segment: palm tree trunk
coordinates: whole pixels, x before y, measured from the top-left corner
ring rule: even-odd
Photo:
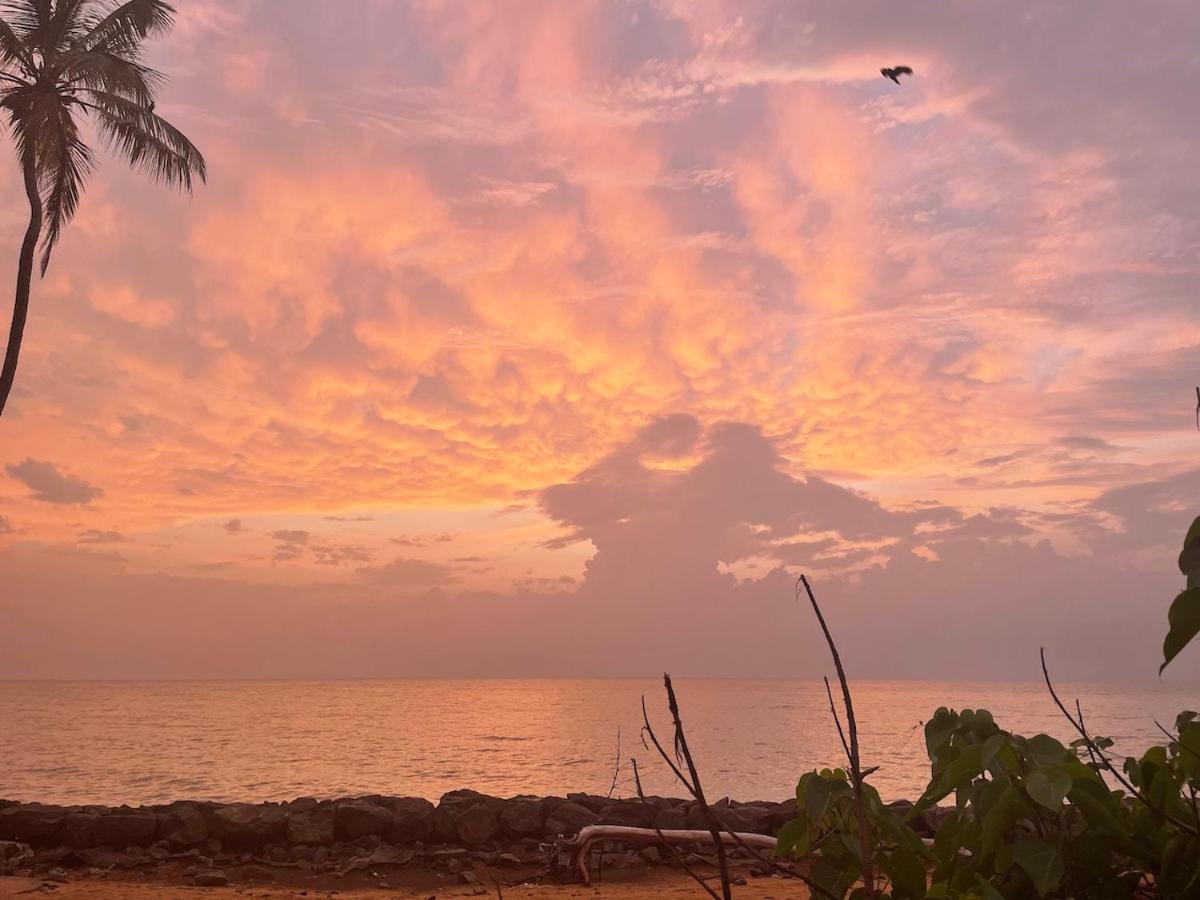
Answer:
[[[35,252],[43,221],[43,207],[38,187],[34,153],[30,147],[24,154],[23,165],[24,183],[30,207],[30,221],[20,250],[13,314],[3,366],[0,372],[0,415],[2,415],[13,384],[28,311]]]

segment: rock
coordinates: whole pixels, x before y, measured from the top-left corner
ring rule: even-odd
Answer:
[[[114,810],[106,815],[99,816],[93,827],[93,837],[97,846],[112,846],[117,847],[144,846],[154,842],[157,825],[157,816],[152,812],[125,808]]]
[[[647,828],[653,827],[655,813],[654,809],[636,800],[634,801],[619,801],[611,804],[603,809],[600,813],[599,823]]]
[[[558,805],[546,821],[544,833],[547,837],[553,837],[564,834],[578,834],[583,827],[597,823],[599,816],[589,808],[573,801],[567,801]]]
[[[123,869],[130,868],[136,865],[136,860],[126,852],[94,848],[89,848],[76,851],[84,864],[101,869]]]
[[[0,840],[13,840],[35,845],[43,845],[55,842],[58,838],[67,812],[60,807],[31,803],[12,806],[0,810]]]
[[[302,797],[294,800],[288,805],[290,813],[303,812],[311,810],[317,807],[321,803],[316,798],[310,797]]]
[[[157,837],[174,847],[184,848],[202,846],[209,837],[208,821],[199,805],[187,802],[180,802],[169,805],[158,814],[158,828]]]
[[[287,842],[291,844],[316,845],[331,844],[334,839],[334,808],[330,804],[296,812],[289,815],[286,833]]]
[[[608,798],[582,793],[568,793],[567,800],[583,806],[593,812],[598,813],[613,802]]]
[[[500,827],[499,817],[495,808],[486,802],[471,804],[457,813],[455,821],[457,837],[467,846],[478,846],[492,839],[499,833]]]
[[[771,810],[762,806],[742,805],[713,811],[721,825],[730,830],[747,833],[771,834],[770,826]]]
[[[239,881],[251,881],[262,882],[273,881],[275,878],[275,873],[270,869],[264,866],[251,864],[241,866],[237,873],[237,877]]]
[[[352,800],[336,804],[334,808],[334,833],[339,838],[351,840],[368,835],[386,835],[391,831],[393,823],[393,815],[391,811],[369,800]]]
[[[459,840],[457,821],[459,813],[464,809],[474,805],[483,805],[493,809],[498,813],[505,803],[498,798],[468,790],[456,790],[443,795],[433,815],[431,838],[443,842],[453,842]]]
[[[515,854],[506,852],[498,855],[496,859],[497,864],[506,867],[518,867],[523,864],[521,858]]]
[[[538,836],[542,834],[546,818],[546,813],[542,802],[534,799],[517,798],[506,802],[500,814],[500,820],[504,828],[511,834],[517,836]]]
[[[659,810],[655,815],[654,826],[661,830],[679,830],[688,828],[687,815],[683,806]]]
[[[213,826],[217,836],[225,846],[244,847],[253,847],[283,840],[286,834],[288,815],[280,806],[268,804],[258,805],[243,803],[236,803],[216,807],[213,812]]]
[[[0,862],[6,862],[23,857],[32,853],[31,848],[27,845],[16,841],[6,840],[0,840]]]
[[[464,870],[458,874],[458,879],[461,883],[470,885],[478,883],[478,877],[474,871],[468,870]]]
[[[95,835],[96,824],[100,818],[100,814],[83,812],[71,812],[65,817],[62,828],[61,838],[68,846],[79,849],[94,847],[100,844]]]
[[[313,851],[312,862],[317,865],[323,865],[328,861],[329,855],[328,849],[324,846],[319,846]]]
[[[196,873],[193,877],[193,884],[197,886],[206,887],[218,887],[227,885],[230,882],[227,876],[223,871],[217,870],[204,870]]]
[[[431,802],[422,798],[394,798],[391,803],[393,814],[393,822],[390,837],[391,842],[405,844],[428,840],[433,832],[433,823],[435,808]]]

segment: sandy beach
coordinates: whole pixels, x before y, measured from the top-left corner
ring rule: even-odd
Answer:
[[[244,885],[215,888],[201,888],[166,882],[148,883],[114,880],[86,880],[54,885],[39,878],[0,878],[0,897],[33,896],[51,896],[65,900],[173,900],[177,898],[260,898],[266,900],[301,897],[347,900],[380,900],[393,897],[417,898],[497,897],[495,887],[455,885],[438,886],[434,883],[384,888],[356,888],[347,890],[328,886],[312,887],[263,887]],[[708,896],[682,872],[666,870],[619,872],[594,885],[518,885],[501,888],[503,898],[527,898],[531,900],[594,900],[611,897],[623,900],[650,900],[661,897],[691,898]],[[734,888],[734,896],[740,900],[802,900],[810,895],[800,883],[773,877],[751,879]]]

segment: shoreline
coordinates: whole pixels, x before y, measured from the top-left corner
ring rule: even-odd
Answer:
[[[525,885],[560,890],[547,871],[553,839],[599,823],[671,830],[704,827],[696,802],[675,798],[617,799],[581,793],[560,797],[496,797],[461,789],[442,796],[437,804],[418,798],[375,795],[332,799],[300,798],[289,802],[250,804],[184,800],[142,807],[61,806],[0,800],[0,882],[57,886],[137,884],[206,888],[268,886],[287,891],[411,890],[419,892],[454,889],[490,893],[497,883],[509,888]],[[656,895],[646,884],[693,885],[658,848],[609,846],[605,850],[599,878],[611,885],[628,884],[631,898]],[[723,823],[734,830],[772,835],[796,814],[796,800],[740,802],[726,798],[712,804]],[[737,862],[742,879],[767,878],[770,873],[748,858]],[[123,896],[100,893],[77,896]]]

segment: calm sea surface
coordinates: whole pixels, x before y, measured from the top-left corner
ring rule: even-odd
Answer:
[[[660,682],[648,680],[331,681],[317,682],[0,682],[0,798],[59,803],[151,803],[183,798],[252,801],[376,793],[436,797],[463,786],[494,794],[608,793],[621,732],[622,762],[616,795],[632,795],[627,759],[636,756],[648,792],[679,796],[653,755],[639,743],[640,699],[644,693],[661,736],[670,735]],[[798,775],[809,768],[840,764],[840,750],[820,681],[695,680],[676,684],[693,748],[711,798],[782,799],[792,794]],[[853,684],[866,764],[881,766],[871,780],[887,798],[914,797],[925,783],[926,761],[920,724],[937,705],[990,708],[1004,728],[1071,737],[1040,683],[947,683],[863,681]],[[1134,752],[1156,740],[1155,718],[1169,725],[1178,709],[1200,707],[1200,685],[1152,683],[1143,685],[1095,684],[1062,685],[1062,694],[1080,698],[1092,729],[1117,739],[1118,749]]]

